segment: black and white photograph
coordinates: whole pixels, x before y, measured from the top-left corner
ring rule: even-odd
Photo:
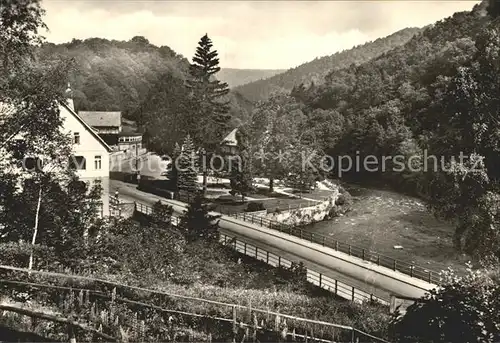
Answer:
[[[199,343],[500,343],[500,1],[320,0],[0,0],[0,343],[38,342],[71,343]]]

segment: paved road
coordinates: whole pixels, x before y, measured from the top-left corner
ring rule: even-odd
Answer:
[[[167,166],[165,161],[162,161],[159,156],[151,153],[148,153],[143,155],[139,156],[139,160],[138,165],[142,175],[144,175],[156,178],[162,178],[161,173],[165,171]],[[136,157],[127,157],[123,155],[117,155],[111,157],[111,164],[110,169],[111,171],[134,172],[136,169]]]
[[[121,202],[132,202],[136,201],[148,205],[152,205],[159,200],[165,200],[165,197],[158,196],[145,192],[141,191],[137,189],[137,185],[115,180],[110,180],[110,194],[113,196],[118,189],[119,194],[119,198]]]
[[[260,248],[271,252],[293,261],[303,261],[306,267],[355,287],[367,293],[371,293],[380,298],[389,300],[391,292],[406,296],[421,296],[424,292],[419,287],[429,289],[432,285],[386,268],[381,267],[326,247],[322,247],[283,233],[236,220],[227,217],[221,227],[221,231]],[[134,185],[112,180],[111,185],[112,190],[119,188],[121,200],[136,201],[150,206],[159,200],[166,202],[179,203],[170,201],[161,197],[137,190]]]

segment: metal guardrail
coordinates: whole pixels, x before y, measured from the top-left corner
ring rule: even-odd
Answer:
[[[307,281],[319,287],[327,290],[342,298],[355,302],[372,301],[377,301],[385,305],[390,305],[390,299],[384,299],[380,298],[339,281],[324,275],[321,273],[307,268]],[[220,234],[220,241],[224,244],[230,246],[242,254],[253,257],[275,267],[281,267],[290,268],[293,262],[266,250],[252,245],[225,234]],[[146,215],[150,215],[154,212],[150,206],[139,203],[136,203],[136,210]],[[172,216],[171,221],[173,225],[177,226],[180,220],[179,217]],[[229,245],[228,242],[233,242]]]
[[[152,215],[153,213],[153,207],[136,202],[135,203],[135,210],[146,215]],[[175,216],[172,215],[170,219],[172,225],[177,226],[179,225],[180,219],[179,217]]]
[[[368,261],[384,267],[430,283],[438,284],[440,281],[439,273],[420,266],[399,260],[371,251],[369,249],[338,241],[328,236],[303,230],[293,226],[243,212],[244,213],[233,213],[228,215],[238,219],[275,230],[327,247],[354,257],[360,258],[364,261]]]
[[[303,230],[299,228],[262,217],[244,213],[221,213],[241,220],[252,223],[296,237],[324,246],[360,259],[374,263],[378,265],[430,283],[438,284],[440,281],[439,273],[420,266],[399,260],[371,251],[367,248],[363,248],[336,240],[328,236],[323,235]],[[147,214],[152,214],[152,208],[136,202],[138,211]]]
[[[377,301],[385,305],[389,305],[388,299],[384,299],[377,297],[372,294],[363,291],[320,273],[307,268],[307,281],[340,297],[351,301],[361,303],[365,301]],[[275,267],[282,267],[289,268],[292,266],[292,262],[280,256],[258,247],[239,240],[226,234],[221,234],[220,240],[226,245],[230,246],[239,252],[245,255],[250,256],[258,260],[266,263]]]

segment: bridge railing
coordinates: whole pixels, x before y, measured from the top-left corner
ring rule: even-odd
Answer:
[[[329,291],[340,297],[354,302],[375,301],[385,305],[389,305],[390,299],[384,299],[332,278],[311,269],[307,267],[307,281],[319,287]],[[220,238],[221,243],[232,248],[241,253],[266,263],[275,267],[281,267],[290,268],[292,265],[292,261],[261,248],[245,242],[225,233],[221,233]],[[140,203],[136,203],[136,210],[146,215],[151,215],[153,211],[152,207]],[[171,221],[174,226],[178,225],[180,221],[179,217],[172,216]]]
[[[377,301],[382,304],[389,305],[389,299],[383,299],[378,297],[373,294],[366,292],[327,276],[319,272],[307,268],[307,281],[336,295],[347,300],[360,303],[367,301]],[[275,267],[281,267],[290,268],[293,262],[289,260],[266,250],[237,239],[238,238],[225,234],[221,234],[221,241],[225,245],[230,246],[242,254],[252,257]]]
[[[271,229],[321,245],[363,260],[371,262],[378,265],[430,283],[438,284],[440,281],[439,273],[420,266],[386,256],[362,247],[339,241],[328,236],[304,230],[298,227],[282,223],[263,217],[243,212],[241,213],[232,213],[227,215],[243,221],[255,224]],[[140,212],[146,214],[152,214],[152,207],[140,203],[136,203],[136,209]],[[172,220],[173,224],[177,225],[178,218]]]
[[[440,278],[439,273],[417,265],[383,255],[365,248],[342,242],[331,237],[324,235],[304,230],[298,227],[278,222],[264,217],[258,216],[242,212],[244,213],[233,213],[228,215],[238,219],[275,230],[327,247],[332,248],[337,251],[374,263],[378,265],[410,276],[431,283],[439,284]]]

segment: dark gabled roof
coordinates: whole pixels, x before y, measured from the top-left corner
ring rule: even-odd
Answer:
[[[93,127],[117,127],[121,126],[121,112],[111,111],[113,112],[101,111],[79,111],[78,114],[86,123]]]

